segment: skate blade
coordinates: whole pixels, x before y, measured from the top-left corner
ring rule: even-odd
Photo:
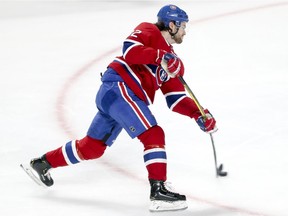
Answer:
[[[149,211],[154,212],[172,211],[175,211],[184,210],[188,208],[186,201],[168,201],[152,200],[150,204]]]
[[[34,173],[32,169],[29,165],[20,164],[20,166],[24,171],[36,184],[45,188],[47,188],[47,187]]]

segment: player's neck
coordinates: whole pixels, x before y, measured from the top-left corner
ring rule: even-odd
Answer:
[[[164,38],[169,44],[170,45],[176,42],[174,41],[176,40],[172,39],[172,38],[168,31],[161,31],[161,33]]]

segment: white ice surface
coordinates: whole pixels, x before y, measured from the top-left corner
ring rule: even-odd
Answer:
[[[107,150],[103,158],[51,171],[56,184],[48,189],[43,189],[30,180],[20,168],[19,164],[60,146],[72,139],[83,137],[96,111],[94,102],[95,94],[100,84],[99,75],[116,55],[121,55],[121,43],[137,24],[143,21],[155,22],[158,9],[168,1],[133,2],[53,1],[17,1],[0,1],[0,119],[1,134],[0,143],[0,215],[31,216],[72,215],[91,216],[130,216],[157,215],[149,212],[149,188],[146,171],[142,157],[143,148],[137,139],[133,140],[123,131],[113,146]],[[194,121],[169,111],[160,92],[156,96],[156,100],[151,109],[165,131],[168,159],[168,178],[179,192],[187,195],[189,208],[183,212],[162,213],[158,215],[211,216],[265,215],[288,216],[288,146],[288,2],[264,1],[173,1],[186,10],[190,17],[189,31],[182,45],[174,45],[175,50],[185,64],[186,71],[185,78],[203,106],[209,108],[217,120],[219,131],[214,135],[219,165],[223,163],[230,176],[224,178],[215,178],[212,146],[208,135],[200,131]]]

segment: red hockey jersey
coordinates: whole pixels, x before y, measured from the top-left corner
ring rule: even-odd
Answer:
[[[124,42],[122,51],[124,55],[116,57],[114,61],[108,65],[113,68],[122,78],[126,84],[137,96],[148,104],[153,103],[156,91],[160,88],[164,95],[169,108],[174,111],[191,117],[195,117],[195,114],[199,112],[197,107],[193,100],[186,96],[184,87],[177,77],[175,78],[170,78],[166,72],[156,62],[160,50],[164,50],[167,52],[175,54],[172,46],[165,40],[157,26],[151,23],[142,23],[134,29],[134,31]]]

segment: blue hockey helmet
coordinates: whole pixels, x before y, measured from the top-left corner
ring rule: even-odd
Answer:
[[[158,19],[158,21],[160,21],[164,23],[165,27],[169,27],[169,23],[172,21],[174,21],[176,26],[178,26],[178,28],[181,24],[181,22],[187,22],[189,21],[188,16],[185,11],[174,5],[170,4],[170,5],[163,6],[159,11],[157,15]]]

